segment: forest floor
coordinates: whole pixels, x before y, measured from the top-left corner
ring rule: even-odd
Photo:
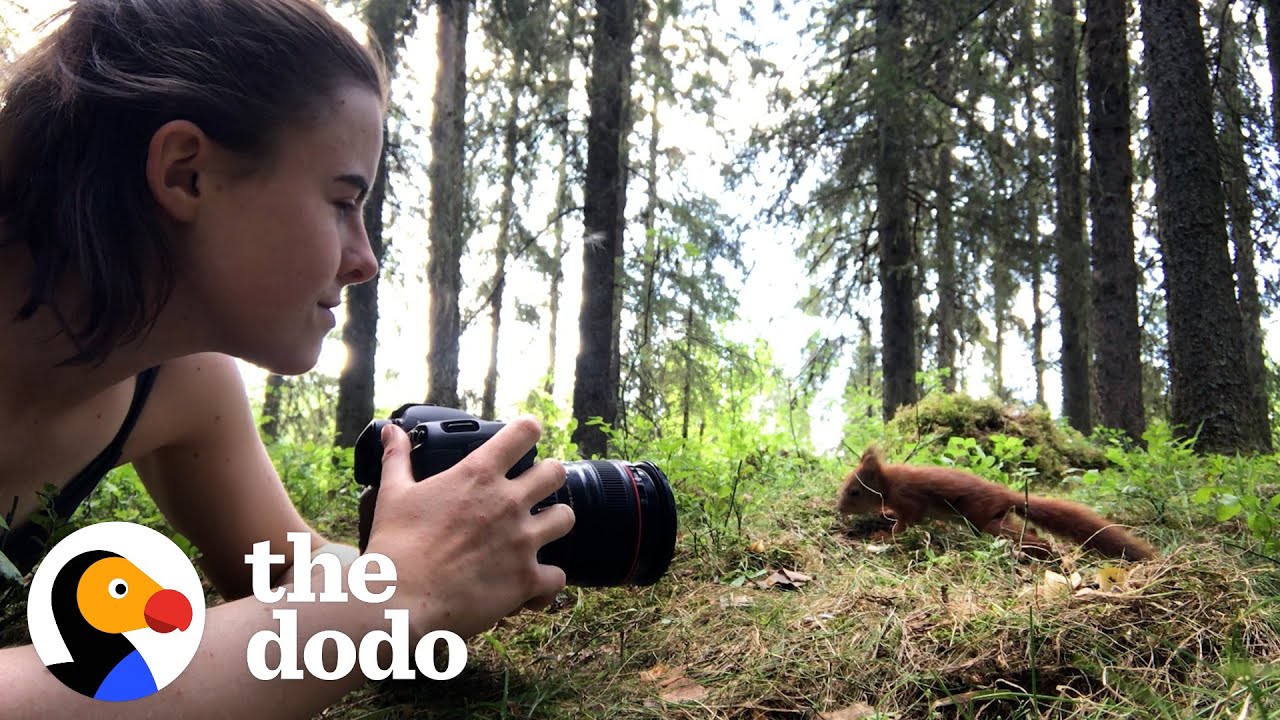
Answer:
[[[1121,564],[1062,545],[1060,558],[1046,563],[1020,558],[1004,541],[975,536],[959,525],[925,524],[889,541],[869,531],[871,523],[841,521],[832,508],[837,479],[812,477],[771,493],[761,489],[741,523],[718,535],[682,528],[670,574],[650,588],[568,589],[554,607],[541,613],[522,613],[470,642],[466,669],[452,681],[383,681],[350,695],[322,717],[349,720],[396,718],[695,718],[852,720],[875,718],[1280,718],[1280,567],[1237,548],[1229,526],[1144,526],[1138,530],[1166,554],[1154,562]]]

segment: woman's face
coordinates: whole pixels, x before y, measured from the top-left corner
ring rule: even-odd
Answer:
[[[327,112],[308,125],[282,133],[270,164],[245,177],[229,172],[207,173],[197,179],[199,210],[181,241],[177,288],[190,294],[193,308],[207,321],[215,348],[285,375],[308,371],[317,360],[323,339],[336,323],[331,308],[340,303],[343,287],[373,278],[378,269],[363,224],[362,204],[377,170],[382,144],[383,108],[378,96],[366,88],[351,86],[334,94]]]

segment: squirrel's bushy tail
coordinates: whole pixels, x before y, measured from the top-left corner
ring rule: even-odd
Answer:
[[[1083,506],[1067,501],[1033,496],[1026,505],[1020,495],[1015,510],[1029,521],[1055,534],[1070,538],[1083,547],[1091,549],[1110,557],[1132,560],[1149,560],[1158,557],[1156,550],[1149,544]]]

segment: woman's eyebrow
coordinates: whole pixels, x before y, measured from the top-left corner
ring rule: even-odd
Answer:
[[[369,183],[363,176],[356,174],[345,174],[335,177],[335,181],[341,182],[349,185],[359,192],[358,199],[362,199],[367,194],[369,187]]]

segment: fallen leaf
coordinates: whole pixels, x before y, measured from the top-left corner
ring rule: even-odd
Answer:
[[[706,696],[708,690],[687,677],[684,673],[686,666],[669,667],[662,664],[658,664],[640,673],[641,680],[647,682],[656,684],[660,690],[659,697],[664,701],[673,703],[688,702],[699,700]]]
[[[657,681],[669,672],[669,668],[661,663],[639,673],[639,676],[642,681],[652,683]]]
[[[672,703],[691,702],[703,699],[709,693],[706,688],[686,678],[682,677],[668,686],[660,695],[661,700]]]
[[[975,698],[987,691],[976,690],[957,694],[938,700],[933,703],[934,710],[952,706],[966,706]]]
[[[761,583],[759,586],[766,589],[772,587],[778,587],[785,590],[793,590],[797,589],[804,584],[812,580],[812,576],[796,571],[782,569],[774,573]]]
[[[857,703],[855,705],[831,711],[822,712],[815,715],[815,720],[863,720],[877,716],[877,711],[870,706],[863,703]]]
[[[1128,589],[1128,575],[1124,569],[1113,567],[1103,567],[1098,572],[1098,580],[1099,590],[1103,592],[1121,592]]]
[[[1044,581],[1038,588],[1038,593],[1042,598],[1068,597],[1073,589],[1070,578],[1051,570],[1045,570],[1044,575]]]
[[[893,546],[886,544],[868,544],[864,546],[866,552],[874,554],[881,554],[890,550]]]

